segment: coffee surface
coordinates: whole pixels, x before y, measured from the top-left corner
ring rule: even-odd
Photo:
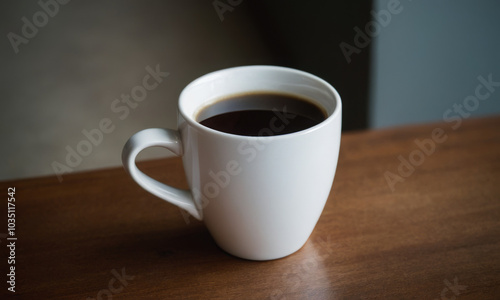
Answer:
[[[200,124],[219,131],[232,134],[248,136],[264,136],[288,134],[306,129],[316,125],[326,119],[326,114],[320,107],[308,100],[290,95],[275,93],[263,93],[258,93],[244,94],[220,100],[202,109],[197,116],[197,120]]]

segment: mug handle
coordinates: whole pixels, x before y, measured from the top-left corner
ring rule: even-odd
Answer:
[[[185,210],[198,220],[202,221],[202,216],[201,211],[197,209],[195,202],[189,190],[185,190],[172,187],[162,183],[148,176],[138,169],[135,161],[138,154],[143,150],[147,148],[157,146],[165,148],[171,151],[178,156],[183,156],[183,146],[178,132],[170,129],[154,128],[150,128],[135,133],[126,143],[122,152],[122,161],[125,169],[138,184],[147,191],[160,198]]]

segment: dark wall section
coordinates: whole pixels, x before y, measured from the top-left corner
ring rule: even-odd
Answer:
[[[247,10],[251,15],[264,43],[268,46],[274,64],[300,69],[314,74],[324,79],[333,85],[341,95],[343,103],[343,130],[350,130],[367,128],[368,122],[368,92],[370,43],[364,48],[359,48],[359,53],[355,53],[350,56],[351,62],[348,62],[339,45],[344,42],[354,47],[355,27],[364,30],[365,26],[370,20],[371,1],[290,1],[278,3],[277,1],[253,0],[242,3],[241,7]]]

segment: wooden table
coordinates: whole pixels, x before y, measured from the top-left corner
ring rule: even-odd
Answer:
[[[351,132],[343,135],[337,172],[332,191],[323,213],[310,239],[300,251],[286,258],[264,262],[247,261],[230,256],[217,247],[202,223],[190,218],[189,224],[177,208],[149,194],[136,185],[122,168],[118,168],[66,175],[60,184],[55,176],[0,183],[1,188],[6,195],[9,187],[15,187],[15,238],[15,293],[7,291],[9,244],[4,233],[1,237],[2,294],[21,299],[181,299],[500,299],[500,117],[464,120],[460,123],[440,123],[375,131]],[[140,163],[141,168],[158,179],[180,187],[186,186],[180,159],[164,159]],[[7,232],[7,201],[4,197],[0,234]]]

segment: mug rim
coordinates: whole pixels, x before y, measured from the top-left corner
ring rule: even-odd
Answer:
[[[323,79],[317,76],[307,72],[292,68],[272,65],[247,65],[245,66],[237,66],[214,71],[203,75],[190,82],[182,91],[179,97],[178,104],[178,112],[187,123],[200,131],[227,137],[234,138],[238,137],[248,139],[267,139],[271,138],[276,139],[290,138],[296,136],[307,134],[312,131],[315,131],[325,126],[329,123],[340,117],[342,106],[341,97],[335,88],[329,83]],[[181,102],[186,97],[185,95],[190,89],[211,77],[215,78],[225,73],[233,72],[239,70],[253,70],[251,69],[272,70],[278,70],[292,73],[306,77],[319,83],[332,94],[335,102],[335,107],[334,109],[324,120],[317,124],[302,130],[286,134],[254,136],[241,135],[219,131],[203,125],[196,120],[194,115],[192,116],[186,113]],[[269,92],[264,89],[260,90],[255,89],[255,92]],[[234,94],[228,94],[224,97],[232,97]],[[324,106],[321,108],[327,110]]]

